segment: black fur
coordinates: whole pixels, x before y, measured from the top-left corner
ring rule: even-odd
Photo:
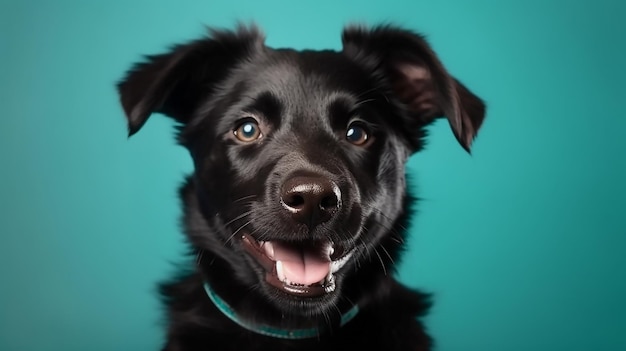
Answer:
[[[166,54],[151,56],[133,68],[118,85],[121,102],[128,119],[129,135],[135,134],[155,111],[179,121],[179,143],[189,150],[196,168],[180,189],[185,233],[197,261],[185,272],[160,287],[167,309],[167,342],[162,350],[337,350],[356,349],[379,350],[430,350],[432,343],[419,319],[429,308],[428,296],[402,286],[392,276],[401,252],[413,201],[407,193],[404,165],[409,155],[422,149],[427,126],[436,118],[446,116],[459,143],[468,151],[485,115],[484,103],[448,74],[421,35],[390,26],[370,28],[350,27],[343,31],[343,51],[298,51],[265,47],[263,35],[255,28],[240,27],[237,31],[211,31],[207,37],[171,48]],[[336,287],[333,292],[311,297],[294,296],[265,282],[265,270],[242,248],[242,233],[260,241],[299,243],[329,241],[355,251],[345,266],[335,274]],[[326,213],[315,213],[299,222],[284,204],[286,181],[302,176],[311,176],[336,185],[340,200]],[[320,327],[320,337],[301,340],[286,340],[263,336],[237,326],[217,310],[202,288],[205,281],[246,320],[285,329]],[[258,123],[260,138],[241,142],[233,133],[245,121]],[[355,126],[370,136],[362,146],[348,141],[346,130]],[[356,319],[339,328],[339,316],[357,303],[361,310]]]

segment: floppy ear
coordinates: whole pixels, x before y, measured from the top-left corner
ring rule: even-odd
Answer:
[[[229,70],[242,60],[253,55],[263,47],[264,36],[255,28],[240,27],[236,32],[210,30],[209,37],[173,47],[168,53],[146,57],[146,61],[136,64],[117,85],[122,106],[128,120],[128,131],[130,136],[137,132],[153,112],[163,113],[181,123],[186,123],[202,98],[210,94],[216,83],[225,78]]]
[[[394,94],[406,107],[412,118],[417,120],[421,126],[427,125],[436,118],[446,116],[455,136],[463,148],[469,152],[471,144],[485,116],[485,106],[483,102],[458,81],[448,74],[444,67],[423,37],[412,32],[387,26],[380,26],[370,30],[359,27],[349,27],[344,30],[342,38],[344,53],[372,68],[381,76],[388,81]]]

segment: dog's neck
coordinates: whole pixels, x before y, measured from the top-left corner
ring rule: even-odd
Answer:
[[[323,332],[320,328],[292,329],[283,329],[261,324],[257,324],[251,323],[240,317],[234,309],[226,302],[211,288],[209,284],[205,282],[204,288],[208,296],[218,310],[235,323],[243,328],[262,335],[283,339],[303,339],[312,338],[320,336]],[[340,326],[343,326],[353,319],[359,313],[359,305],[354,306],[341,315]]]

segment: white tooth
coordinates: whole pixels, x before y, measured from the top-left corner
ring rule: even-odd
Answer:
[[[344,266],[350,257],[352,253],[348,253],[348,254],[344,256],[338,260],[334,261],[331,262],[331,273],[335,273]]]
[[[332,243],[328,243],[327,248],[327,255],[330,257],[334,252],[334,246],[333,248]]]
[[[268,241],[269,242],[264,242],[263,248],[266,254],[269,258],[273,260],[274,258],[274,250],[273,245],[272,243]]]
[[[332,273],[336,273],[341,267],[341,261],[343,261],[343,259],[339,259],[341,260],[333,261],[331,263],[330,268],[330,272]]]
[[[278,278],[281,282],[285,282],[286,280],[286,278],[283,271],[283,265],[281,261],[276,261],[275,265],[276,271]]]
[[[330,275],[331,279],[326,283],[324,289],[326,293],[330,293],[330,292],[334,291],[336,286],[334,276]]]

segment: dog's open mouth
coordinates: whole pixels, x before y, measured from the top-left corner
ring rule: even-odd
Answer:
[[[326,241],[295,243],[290,243],[282,241],[257,241],[249,235],[243,235],[242,240],[244,247],[249,254],[256,259],[266,271],[266,281],[273,286],[289,294],[306,297],[314,297],[333,292],[335,288],[335,279],[334,274],[345,265],[352,253],[342,246]]]

